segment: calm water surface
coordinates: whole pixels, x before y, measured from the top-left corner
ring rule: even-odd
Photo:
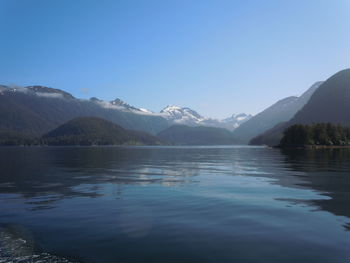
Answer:
[[[217,263],[264,262],[274,263],[297,262],[350,262],[350,151],[346,149],[297,151],[287,151],[258,147],[84,147],[68,148],[35,147],[17,148],[0,148],[0,262],[160,262],[213,262]]]

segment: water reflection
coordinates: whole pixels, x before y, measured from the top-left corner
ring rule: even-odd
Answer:
[[[303,150],[282,150],[281,152],[285,157],[285,162],[288,168],[301,173],[297,177],[303,179],[296,184],[298,185],[310,188],[316,190],[329,197],[328,199],[314,200],[311,202],[321,209],[330,212],[335,215],[350,217],[350,190],[350,149],[331,149],[309,150]],[[350,223],[345,226],[350,230]]]
[[[19,194],[27,200],[27,204],[32,205],[31,209],[48,209],[54,207],[54,203],[65,198],[80,197],[89,197],[94,198],[104,195],[102,184],[109,183],[117,185],[116,195],[122,195],[122,184],[144,185],[156,183],[165,186],[179,185],[191,182],[195,182],[193,178],[197,175],[200,169],[200,165],[196,157],[187,152],[187,154],[179,154],[169,149],[160,149],[109,147],[93,147],[53,148],[2,148],[0,152],[0,165],[1,169],[0,186],[0,192],[9,194],[13,193]]]
[[[259,147],[187,147],[83,147],[63,148],[40,147],[36,148],[0,148],[0,228],[3,223],[23,225],[33,233],[33,240],[38,241],[44,251],[85,262],[255,262],[321,262],[344,262],[350,258],[348,251],[350,244],[349,232],[343,230],[350,217],[348,206],[350,199],[347,189],[349,189],[350,154],[348,150],[288,151]]]
[[[140,185],[157,184],[165,186],[174,186],[198,182],[195,176],[209,174],[224,174],[238,176],[258,176],[274,179],[274,183],[287,187],[298,187],[315,190],[331,198],[326,199],[308,200],[321,209],[328,211],[336,215],[350,217],[350,210],[348,206],[350,199],[350,149],[298,150],[279,150],[259,148],[246,150],[227,148],[210,148],[206,149],[194,148],[101,147],[43,148],[1,148],[0,153],[0,165],[1,169],[0,184],[0,193],[13,194],[18,194],[27,200],[30,209],[47,209],[55,207],[55,203],[65,198],[82,197],[96,198],[104,195],[103,183],[115,184],[114,193],[117,198],[122,196],[123,185],[127,184]]]

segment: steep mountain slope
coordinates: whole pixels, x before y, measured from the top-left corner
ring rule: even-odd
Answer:
[[[162,139],[179,145],[220,145],[235,144],[236,142],[231,132],[226,129],[221,128],[198,126],[192,127],[184,125],[174,125],[159,133],[157,136]]]
[[[329,123],[340,124],[346,126],[350,126],[350,68],[337,73],[325,81],[314,93],[306,105],[298,112],[295,115],[291,120],[285,123],[282,123],[277,126],[253,139],[250,143],[254,144],[263,144],[274,145],[278,144],[285,129],[295,124]]]
[[[260,113],[254,116],[244,123],[237,128],[234,132],[234,136],[239,139],[241,143],[248,143],[251,139],[264,132],[272,128],[279,123],[283,122],[288,121],[306,104],[312,95],[315,91],[323,82],[316,82],[304,93],[299,97],[288,97],[279,101],[271,106]]]
[[[230,117],[222,120],[204,117],[197,112],[187,107],[167,106],[159,113],[170,122],[174,124],[181,124],[191,126],[203,126],[224,128],[232,131],[240,125],[251,118],[251,116],[243,113],[239,114],[234,114]]]
[[[330,122],[342,124],[348,126],[350,123],[350,68],[337,73],[331,77],[315,92],[310,100],[301,111],[297,113],[291,121],[293,123],[305,123]]]
[[[22,88],[13,88],[1,86],[0,91],[0,130],[4,130],[17,131],[36,135],[40,135],[53,129],[67,121],[77,117],[92,116],[103,118],[113,122],[125,128],[150,132],[154,134],[170,126],[168,121],[160,116],[148,114],[142,110],[131,106],[118,100],[111,102],[102,101],[95,98],[88,100],[82,100],[74,98],[71,94],[57,89],[39,86],[33,86]]]
[[[123,128],[113,123],[100,118],[92,117],[81,117],[69,121],[50,132],[44,135],[42,139],[44,143],[51,145],[122,145],[126,144],[130,145],[159,145],[163,143],[156,137],[144,132],[129,130]]]

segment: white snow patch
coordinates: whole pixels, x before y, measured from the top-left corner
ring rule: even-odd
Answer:
[[[230,117],[222,120],[205,117],[201,116],[200,114],[190,108],[171,105],[164,108],[160,113],[163,117],[176,124],[183,124],[191,126],[207,126],[225,128],[230,130],[234,130],[247,120],[253,116],[242,113],[240,114],[234,114]]]
[[[55,93],[39,92],[35,92],[35,95],[40,97],[49,98],[57,98],[61,99],[65,98],[63,96],[63,94],[59,93]]]

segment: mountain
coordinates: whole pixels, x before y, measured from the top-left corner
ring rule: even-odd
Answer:
[[[156,115],[152,113],[152,112],[145,109],[139,108],[137,108],[125,102],[118,98],[112,101],[106,101],[100,100],[94,97],[89,99],[91,100],[90,101],[94,102],[105,108],[110,109],[121,110],[119,111],[130,112],[139,114],[143,114]]]
[[[43,86],[11,87],[0,85],[0,131],[25,134],[32,136],[40,136],[45,133],[74,118],[90,116],[106,119],[127,129],[139,130],[155,134],[175,124],[185,124],[191,126],[204,126],[219,127],[233,130],[252,116],[245,114],[239,114],[223,120],[218,120],[204,117],[189,108],[182,108],[174,106],[168,106],[159,113],[154,113],[145,109],[135,107],[125,102],[118,98],[114,100],[110,101],[101,100],[95,97],[88,100],[80,99],[76,98],[67,92],[61,90]]]
[[[141,109],[138,109],[123,102],[117,99],[111,102],[101,100],[94,98],[87,100],[77,99],[67,92],[57,89],[41,86],[17,87],[7,87],[2,85],[0,88],[0,130],[5,131],[11,131],[25,133],[39,136],[74,118],[81,117],[92,116],[106,119],[123,127],[129,129],[144,131],[155,134],[171,125],[163,117],[148,113]]]
[[[223,128],[226,128],[230,130],[233,130],[237,128],[242,124],[248,121],[252,116],[253,115],[242,113],[238,114],[233,114],[232,116],[225,119],[221,120],[221,124],[222,123],[227,125],[223,125]]]
[[[251,141],[252,144],[258,144],[277,145],[282,137],[283,131],[287,128],[295,124],[303,124],[326,123],[340,124],[344,126],[350,126],[350,79],[350,68],[339,72],[332,76],[320,85],[318,89],[313,94],[305,106],[299,111],[295,115],[292,119],[284,123],[281,123],[273,128],[258,136]]]
[[[239,139],[241,143],[248,143],[251,139],[268,130],[272,128],[276,125],[282,122],[288,121],[307,103],[314,92],[318,89],[322,82],[316,82],[304,93],[299,97],[292,96],[282,99],[260,113],[254,116],[245,122],[241,124],[238,128],[234,130],[234,136]]]
[[[1,131],[0,132],[0,145],[3,146],[7,146],[26,145],[39,145],[40,141],[37,137],[23,133],[14,131],[3,130]]]
[[[194,126],[194,127],[183,125],[174,125],[160,132],[157,136],[161,139],[180,145],[220,145],[235,144],[236,141],[231,132],[226,129],[222,128],[209,127],[201,126]]]
[[[179,124],[191,126],[203,126],[224,128],[232,131],[233,130],[243,123],[248,120],[252,116],[243,113],[239,114],[235,114],[228,118],[221,120],[210,118],[204,117],[197,112],[187,107],[168,106],[161,110],[160,114],[170,122],[174,124]]]
[[[94,117],[79,117],[81,118],[76,118],[65,123],[43,136],[42,140],[44,144],[55,145],[159,145],[163,144],[161,140],[156,137],[144,132],[129,130],[125,129],[118,125],[103,119]]]
[[[282,148],[301,148],[320,147],[322,148],[326,146],[329,147],[339,147],[344,146],[348,147],[350,144],[350,128],[339,125],[335,125],[330,123],[318,123],[316,124],[306,125],[296,124],[289,127],[284,131],[283,137],[278,145]]]
[[[167,106],[160,112],[163,116],[175,122],[181,123],[184,124],[199,123],[205,120],[205,118],[203,117],[195,111],[189,108],[185,107],[182,108],[177,106]]]

